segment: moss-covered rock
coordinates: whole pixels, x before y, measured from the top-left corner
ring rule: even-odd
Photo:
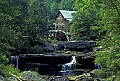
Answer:
[[[4,81],[5,79],[1,74],[0,77],[0,81]]]
[[[47,81],[41,77],[37,72],[25,71],[21,73],[20,78],[25,81]]]
[[[7,81],[18,81],[17,78],[13,77],[9,77]]]

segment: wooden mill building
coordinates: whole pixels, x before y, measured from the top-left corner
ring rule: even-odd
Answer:
[[[73,15],[71,15],[77,11],[71,11],[63,10],[59,10],[59,11],[56,16],[55,19],[55,30],[60,30],[66,33],[70,32],[70,30],[69,25],[73,18]]]
[[[54,30],[49,30],[50,34],[50,38],[57,40],[65,41],[69,41],[71,35],[70,30],[70,23],[71,23],[73,18],[73,14],[77,12],[75,11],[61,10],[59,10],[55,18],[55,24],[54,22],[55,28]]]
[[[54,22],[55,27],[55,30],[64,32],[67,36],[70,35],[70,27],[69,27],[72,20],[73,19],[73,15],[76,11],[60,10],[59,11],[56,16],[55,19],[55,24]]]

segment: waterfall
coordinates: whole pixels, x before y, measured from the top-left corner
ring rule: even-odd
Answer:
[[[18,68],[19,60],[19,56],[16,56],[16,68]]]
[[[100,69],[101,68],[101,64],[98,62],[99,63],[95,64],[95,69]]]
[[[76,60],[75,56],[72,56],[71,59],[72,60],[68,63],[63,64],[62,67],[62,71],[73,70],[76,68]]]
[[[19,56],[11,56],[11,60],[10,63],[14,65],[15,68],[18,68],[18,62],[19,64],[18,60],[19,62]]]

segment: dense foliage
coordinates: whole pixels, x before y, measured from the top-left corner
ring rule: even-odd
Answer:
[[[42,38],[46,35],[44,34],[48,28],[47,27],[48,20],[49,18],[46,11],[47,8],[44,3],[44,0],[43,1],[41,0],[0,0],[0,47],[0,71],[1,69],[0,73],[6,76],[7,72],[9,76],[9,71],[10,70],[6,69],[6,74],[3,73],[1,67],[5,66],[2,64],[8,64],[10,55],[13,54],[26,53],[30,53],[34,52],[37,53],[41,53],[45,51],[43,51],[44,41],[46,41]],[[6,68],[8,68],[7,65]],[[36,48],[38,49],[35,49]]]
[[[120,2],[119,0],[76,0],[75,4],[75,8],[77,11],[77,13],[75,14],[73,22],[71,26],[71,30],[75,36],[76,36],[79,41],[80,39],[87,40],[95,40],[99,43],[98,44],[99,49],[96,51],[95,52],[96,59],[95,60],[96,63],[101,63],[101,70],[105,72],[111,71],[111,76],[109,77],[113,76],[113,77],[109,79],[113,79],[115,78],[117,79],[115,80],[120,79],[120,50],[119,52],[120,48],[120,20],[119,22],[120,16],[120,8],[119,10],[120,4],[119,6]]]
[[[71,28],[70,30],[77,40],[92,40],[97,41],[98,45],[98,50],[94,52],[96,57],[95,62],[96,63],[101,63],[101,70],[105,72],[108,72],[108,70],[112,73],[111,76],[115,76],[115,79],[120,79],[120,27],[120,1],[118,0],[0,0],[0,73],[7,77],[6,75],[7,73],[2,72],[2,67],[9,62],[9,58],[11,54],[26,53],[38,53],[47,52],[44,49],[46,39],[48,40],[46,36],[46,31],[49,29],[53,29],[53,25],[54,19],[59,9],[71,10],[75,10],[77,11],[72,22],[71,23]],[[9,73],[11,67],[6,66],[5,68]],[[20,71],[14,70],[15,72],[19,72]]]
[[[100,14],[102,14],[102,18],[100,23],[104,24],[100,26],[103,28],[101,29],[103,30],[101,31],[106,30],[106,35],[100,40],[99,45],[103,46],[102,47],[102,51],[99,51],[96,53],[97,55],[96,61],[98,62],[98,61],[102,64],[102,68],[106,71],[106,70],[110,70],[112,72],[112,76],[116,76],[114,77],[117,78],[118,81],[120,78],[120,50],[119,52],[120,46],[120,21],[119,22],[120,16],[120,8],[119,10],[120,4],[119,6],[120,1],[118,0],[107,0],[107,3],[106,1],[102,1],[98,3],[102,6],[101,7]]]
[[[75,0],[61,0],[61,3],[59,5],[59,9],[68,10],[73,10],[74,6],[74,4]]]
[[[101,18],[99,13],[98,13],[100,9],[100,6],[96,4],[95,4],[91,1],[83,0],[79,1],[81,0],[76,0],[74,9],[77,11],[74,17],[71,27],[71,32],[73,32],[73,34],[78,38],[76,39],[89,40],[95,40],[95,39],[100,37],[99,32],[97,32],[101,29],[98,23],[97,24],[97,20],[101,20],[99,19]]]

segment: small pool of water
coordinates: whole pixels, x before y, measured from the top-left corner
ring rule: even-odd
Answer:
[[[77,71],[73,70],[69,70],[65,71],[44,71],[40,72],[41,75],[45,75],[56,76],[72,76],[81,75],[85,72],[83,71],[79,71],[75,70]]]

